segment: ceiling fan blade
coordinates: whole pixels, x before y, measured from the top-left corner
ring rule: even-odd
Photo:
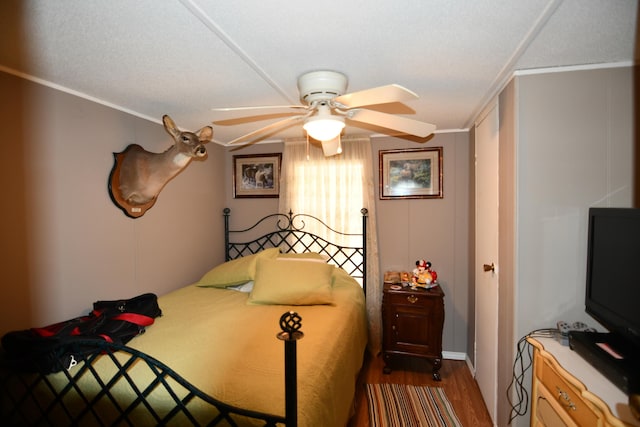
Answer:
[[[432,124],[415,120],[400,116],[380,112],[372,110],[362,109],[352,110],[346,116],[352,120],[370,124],[402,132],[408,134],[424,138],[431,134],[436,130],[436,126]]]
[[[399,102],[418,99],[418,95],[402,86],[395,84],[382,86],[351,93],[339,96],[333,99],[333,103],[338,104],[337,107],[352,108],[370,105],[383,104],[393,102]]]
[[[227,143],[227,145],[232,145],[237,143],[251,138],[261,134],[265,134],[276,130],[287,125],[287,124],[304,119],[310,115],[315,111],[313,109],[307,113],[303,115],[299,115],[286,118],[263,127],[241,136]]]
[[[246,124],[261,121],[265,121],[269,120],[273,121],[277,119],[282,119],[288,117],[301,115],[299,111],[290,111],[288,112],[284,112],[255,115],[235,117],[226,119],[212,121],[212,124],[219,126],[232,126]]]
[[[271,109],[279,109],[290,108],[307,109],[309,106],[297,105],[267,105],[265,106],[251,106],[229,107],[215,107],[210,110],[215,111],[241,111],[250,110]]]

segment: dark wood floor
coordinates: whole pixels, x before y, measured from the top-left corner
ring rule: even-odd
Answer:
[[[404,358],[395,365],[395,369],[388,375],[382,373],[383,363],[381,356],[373,357],[367,355],[356,392],[356,413],[347,427],[369,427],[368,407],[364,390],[364,383],[393,383],[442,387],[446,394],[463,426],[483,427],[492,425],[489,415],[476,382],[465,361],[443,360],[440,372],[443,379],[439,382],[432,380],[431,366],[428,362],[415,358]]]

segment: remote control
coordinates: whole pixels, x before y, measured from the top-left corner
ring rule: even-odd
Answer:
[[[577,331],[596,332],[595,328],[590,328],[587,324],[578,321],[571,324],[562,320],[557,323],[557,328],[558,332],[557,337],[558,341],[563,345],[568,346],[569,344],[569,331]]]
[[[584,330],[588,328],[588,327],[589,326],[582,322],[574,322],[571,326],[571,330]]]
[[[569,331],[572,330],[570,324],[564,321],[559,321],[557,324],[557,328],[560,334],[564,336],[568,336]]]

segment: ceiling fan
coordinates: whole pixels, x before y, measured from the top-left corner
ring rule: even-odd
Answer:
[[[338,154],[342,151],[340,135],[345,125],[345,119],[373,125],[394,131],[423,138],[427,137],[435,131],[435,125],[396,115],[363,108],[367,106],[412,100],[419,98],[415,93],[397,84],[392,84],[345,94],[348,82],[344,74],[334,71],[321,70],[305,73],[298,78],[297,84],[302,104],[298,105],[216,108],[212,110],[223,111],[286,108],[300,109],[302,112],[253,131],[231,141],[226,145],[231,145],[246,141],[244,145],[252,144],[262,135],[275,132],[296,122],[304,122],[303,127],[307,133],[307,139],[310,137],[321,142],[325,156]]]

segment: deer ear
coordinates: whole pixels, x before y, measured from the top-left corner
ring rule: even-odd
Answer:
[[[211,126],[206,126],[196,132],[196,134],[198,137],[200,142],[202,143],[206,143],[210,142],[213,136],[213,130]]]
[[[168,115],[164,115],[162,119],[166,131],[175,138],[180,134],[180,130],[177,127],[174,122]]]

